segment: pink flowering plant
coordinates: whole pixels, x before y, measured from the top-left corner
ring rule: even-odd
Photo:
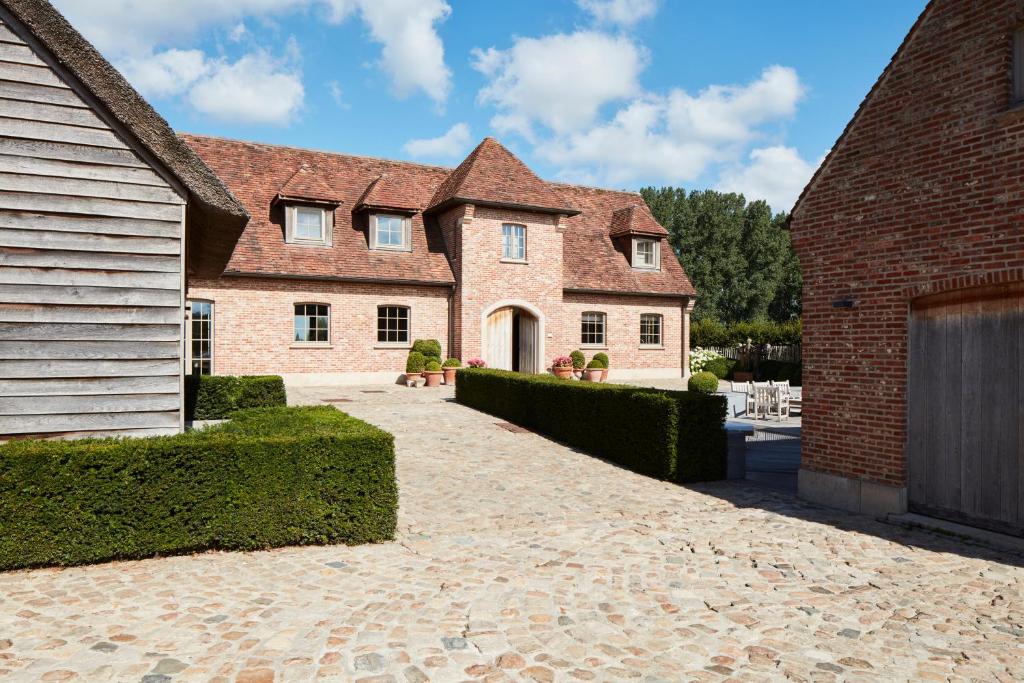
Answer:
[[[474,368],[483,368],[487,366],[484,360],[480,358],[473,358],[469,359],[467,363],[469,367]]]
[[[573,368],[573,361],[571,357],[562,355],[554,358],[552,362],[552,368]]]

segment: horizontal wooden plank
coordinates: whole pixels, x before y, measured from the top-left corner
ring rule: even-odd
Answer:
[[[0,135],[17,138],[36,140],[73,143],[115,149],[127,149],[126,145],[111,130],[102,130],[38,121],[28,121],[6,117],[0,117]]]
[[[179,412],[135,412],[24,416],[0,416],[0,434],[30,434],[50,432],[65,432],[87,430],[102,430],[152,428],[173,428],[179,424]]]
[[[0,88],[0,116],[9,118],[65,124],[103,130],[109,130],[109,126],[89,109],[11,99],[6,98],[13,96]]]
[[[26,267],[114,270],[127,270],[142,272],[179,273],[181,269],[180,256],[163,256],[77,251],[66,251],[39,249],[6,248],[0,250],[0,265]]]
[[[0,284],[0,303],[80,305],[135,306],[155,306],[178,307],[180,303],[180,293],[176,290],[142,289],[128,288],[72,286],[52,286],[44,285],[29,287],[18,285]]]
[[[5,322],[30,323],[82,323],[109,324],[166,324],[177,325],[183,320],[183,313],[180,308],[162,307],[111,307],[82,305],[78,306],[43,305],[20,303],[0,303],[0,321]]]
[[[72,90],[61,87],[54,87],[29,83],[6,81],[0,81],[0,93],[4,98],[75,107],[87,109],[88,105]]]
[[[0,340],[57,340],[72,341],[105,340],[127,342],[161,341],[168,342],[177,342],[182,334],[180,325],[105,324],[101,323],[18,323],[0,322]]]
[[[64,359],[77,360],[81,359],[114,360],[124,359],[131,360],[166,359],[179,358],[181,351],[179,342],[139,342],[125,343],[118,341],[82,341],[41,340],[37,341],[0,341],[0,360],[26,360],[30,359],[49,360]]]
[[[74,396],[83,396],[113,394],[172,394],[179,391],[179,377],[171,375],[154,377],[127,377],[52,379],[8,379],[0,382],[0,396],[9,397]]]
[[[111,181],[38,175],[7,172],[0,159],[0,191],[39,194],[46,196],[57,196],[72,195],[77,198],[96,198],[179,205],[185,202],[180,196],[168,187],[140,185]]]
[[[0,228],[0,247],[12,247],[61,251],[79,251],[144,254],[180,255],[180,240],[160,238],[97,235],[93,234],[45,231],[15,230]]]
[[[88,197],[78,197],[55,194],[37,194],[22,192],[5,192],[0,192],[0,210],[7,209],[21,211],[61,213],[147,219],[165,221],[181,220],[182,213],[181,204],[150,203],[146,202]]]
[[[138,429],[112,430],[80,431],[39,434],[28,434],[0,436],[0,444],[17,439],[30,438],[34,440],[65,440],[105,438],[136,438],[172,435],[178,433],[178,428],[166,428]]]
[[[178,291],[182,288],[181,273],[150,272],[91,270],[56,268],[0,267],[0,284],[19,284],[28,286],[48,285],[143,288],[148,289],[170,289]]]
[[[31,48],[24,44],[20,44],[4,41],[0,43],[0,60],[9,62],[42,66],[46,64],[33,52]]]
[[[61,79],[48,67],[0,61],[0,80],[17,81],[57,87],[67,87]]]
[[[10,155],[0,154],[0,171],[42,176],[98,180],[164,187],[169,186],[161,177],[150,169],[120,166],[113,166],[73,162],[18,155]]]
[[[175,358],[165,360],[11,360],[0,362],[0,378],[7,379],[74,378],[123,377],[140,376],[180,376],[183,364]]]
[[[66,232],[86,233],[94,235],[114,235],[179,238],[182,233],[182,221],[156,221],[144,219],[95,216],[66,216],[34,212],[23,212],[4,210],[0,212],[0,228],[6,228],[22,230],[48,230]]]
[[[56,159],[88,164],[101,164],[145,168],[149,168],[131,149],[117,149],[43,140],[32,140],[7,137],[0,137],[0,153],[51,159]]]
[[[180,407],[180,395],[176,393],[166,394],[109,395],[99,396],[60,396],[0,398],[0,416],[29,415],[79,414],[113,412],[137,412],[174,411]]]
[[[0,41],[21,44],[25,43],[4,24],[0,21]]]

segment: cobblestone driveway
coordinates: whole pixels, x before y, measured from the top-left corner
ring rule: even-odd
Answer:
[[[350,398],[339,407],[397,434],[401,499],[399,542],[373,546],[295,548],[248,554],[222,553],[0,575],[0,672],[18,680],[192,681],[351,680],[393,681],[528,680],[663,680],[1024,679],[1024,577],[1019,558],[802,504],[784,495],[724,484],[688,489],[634,475],[536,436],[506,432],[490,418],[445,401],[448,391],[393,389],[381,394],[345,389],[295,391],[298,399]]]

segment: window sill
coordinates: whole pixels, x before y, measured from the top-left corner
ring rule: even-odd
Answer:
[[[328,248],[333,245],[322,241],[311,241],[293,240],[285,243],[292,246],[311,247]]]
[[[634,271],[643,272],[650,272],[655,273],[661,271],[660,267],[641,267],[633,266],[630,268]]]
[[[500,259],[500,263],[506,264],[521,265],[529,265],[529,260],[511,259],[506,259],[502,258],[504,259]]]
[[[1012,104],[1005,110],[996,115],[996,119],[1001,122],[1010,121],[1015,121],[1015,122],[1024,116],[1024,101],[1020,101]]]
[[[404,247],[382,246],[376,245],[371,247],[371,251],[375,251],[393,253],[411,253],[413,250],[409,247]]]
[[[333,349],[334,345],[330,343],[304,343],[298,342],[290,345],[289,349]]]
[[[606,345],[591,345],[581,344],[579,349],[596,350],[608,350],[609,347]]]
[[[383,343],[377,342],[373,347],[374,349],[383,350],[396,350],[411,349],[413,344],[409,343]]]
[[[639,347],[640,350],[655,350],[660,351],[665,349],[664,345],[647,345],[641,344]]]

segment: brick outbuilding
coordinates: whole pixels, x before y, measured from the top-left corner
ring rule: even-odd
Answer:
[[[1019,534],[1024,527],[1024,297],[1024,181],[1024,33],[1024,3],[1019,0],[933,0],[926,8],[793,209],[791,223],[793,242],[804,272],[804,405],[801,495],[812,500],[871,513],[915,511]]]

